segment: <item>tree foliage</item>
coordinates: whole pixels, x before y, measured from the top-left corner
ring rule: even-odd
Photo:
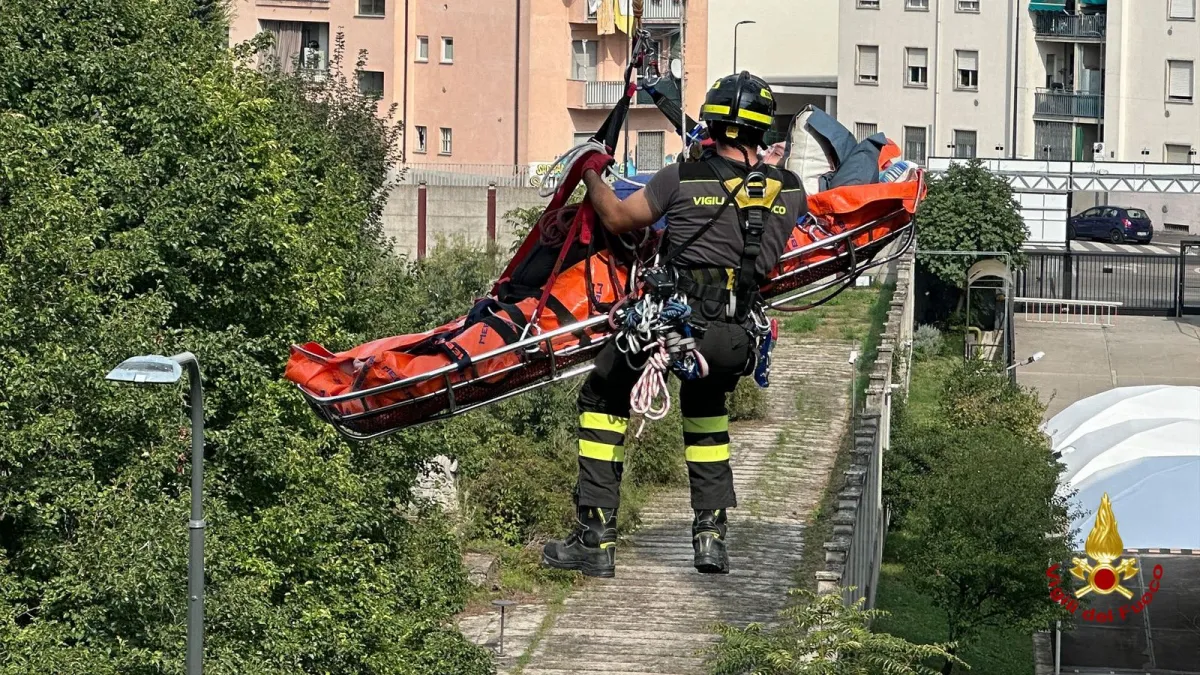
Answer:
[[[808,591],[794,590],[790,594],[794,600],[781,614],[780,625],[771,629],[755,622],[742,629],[730,626],[717,627],[723,639],[709,650],[707,664],[710,675],[922,675],[936,672],[923,664],[929,659],[959,661],[949,654],[954,645],[927,645],[913,644],[889,634],[871,632],[870,621],[888,613],[862,609],[863,599],[850,606],[843,604],[841,593],[818,596]]]
[[[947,430],[936,469],[916,482],[921,494],[906,517],[905,533],[915,544],[906,548],[905,563],[917,587],[923,591],[946,613],[949,640],[959,642],[970,640],[985,626],[1041,628],[1061,615],[1061,608],[1050,599],[1043,574],[1049,561],[1069,559],[1070,548],[1062,534],[1069,530],[1068,503],[1055,493],[1061,468],[1043,444],[1035,444],[1003,427],[980,427]]]
[[[217,674],[491,672],[490,657],[444,623],[467,597],[458,546],[446,525],[433,513],[404,517],[414,476],[427,457],[445,449],[434,429],[391,442],[349,447],[316,418],[280,375],[289,344],[312,339],[343,348],[379,334],[398,318],[377,311],[416,285],[411,268],[389,257],[380,232],[380,206],[397,130],[341,76],[317,84],[256,72],[224,50],[222,19],[192,20],[193,0],[100,0],[93,2],[12,0],[0,15],[0,641],[0,673],[182,673],[184,649],[188,433],[181,390],[106,384],[103,373],[130,354],[193,351],[201,358],[206,383],[207,669]]]
[[[1038,430],[1044,409],[1035,393],[1014,384],[993,364],[967,361],[948,371],[936,404],[936,413],[919,420],[908,412],[909,402],[896,405],[893,414],[893,444],[885,455],[884,492],[894,530],[888,545],[914,583],[946,615],[948,639],[961,645],[971,641],[987,626],[1040,628],[1063,613],[1046,591],[1044,572],[1049,561],[1067,560],[1070,517],[1067,499],[1057,491],[1061,467],[1051,455],[1046,439]]]
[[[930,180],[926,199],[922,203],[917,215],[921,248],[927,250],[1006,252],[1010,254],[1014,269],[1024,261],[1020,249],[1028,235],[1011,187],[1003,178],[988,171],[980,160],[973,160],[966,164],[952,164],[945,174]],[[932,272],[943,282],[955,287],[962,287],[967,270],[980,258],[964,256],[923,256],[918,260],[922,266]]]

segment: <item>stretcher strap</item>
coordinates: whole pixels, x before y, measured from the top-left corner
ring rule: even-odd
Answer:
[[[555,315],[560,327],[565,327],[570,325],[579,321],[559,299],[555,295],[550,295],[548,299],[546,307]],[[570,333],[579,340],[581,347],[588,347],[591,343],[590,337],[586,335],[585,331],[581,329]]]
[[[458,344],[452,341],[448,341],[441,344],[440,346],[455,363],[457,367],[457,371],[461,373],[472,366],[472,358],[470,354]]]

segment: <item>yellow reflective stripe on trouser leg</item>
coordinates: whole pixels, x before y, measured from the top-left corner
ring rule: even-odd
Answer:
[[[685,446],[685,459],[689,462],[705,463],[727,461],[730,459],[730,448],[729,444],[721,444],[723,445],[703,446]]]
[[[601,461],[624,462],[624,439],[629,419],[595,412],[585,412],[580,415],[578,434],[579,456]]]
[[[683,433],[712,434],[724,432],[728,433],[729,421],[728,415],[723,416],[703,417],[683,417]]]
[[[683,417],[683,430],[686,460],[690,462],[716,462],[730,460],[729,436],[728,432],[729,420],[727,415],[707,417]]]

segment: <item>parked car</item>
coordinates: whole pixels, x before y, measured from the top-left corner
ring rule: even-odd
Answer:
[[[1110,206],[1099,206],[1087,210],[1069,219],[1067,230],[1068,239],[1097,239],[1117,243],[1132,242],[1146,244],[1150,242],[1153,236],[1152,222],[1144,210],[1130,207]]]

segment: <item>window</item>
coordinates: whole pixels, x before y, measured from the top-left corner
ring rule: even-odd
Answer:
[[[857,78],[859,83],[878,83],[878,58],[879,50],[878,46],[867,46],[861,45],[857,47],[858,57],[858,69]]]
[[[598,40],[574,40],[572,44],[573,58],[571,79],[592,82],[596,81],[598,56],[597,57]]]
[[[906,81],[907,85],[912,86],[926,87],[928,83],[928,69],[927,64],[928,60],[927,49],[921,48],[906,48],[906,58],[907,70]]]
[[[904,149],[903,158],[907,160],[918,164],[924,166],[926,162],[927,158],[926,150],[927,146],[926,138],[927,130],[923,127],[912,127],[906,126],[904,129]]]
[[[665,131],[639,131],[637,137],[637,145],[635,165],[639,173],[655,172],[662,169],[664,163],[665,147]]]
[[[378,99],[382,99],[384,92],[384,73],[377,71],[358,71],[358,86],[360,93],[366,96]]]
[[[867,123],[855,123],[855,136],[860,142],[873,135],[879,130],[877,124]]]
[[[905,10],[913,10],[928,11],[929,6],[928,4],[928,0],[906,0],[905,5]]]
[[[417,51],[416,60],[419,62],[427,62],[429,58],[429,38],[426,36],[418,36],[417,41]]]
[[[976,158],[976,131],[953,130],[954,158]]]
[[[1177,102],[1192,102],[1194,85],[1194,61],[1172,60],[1168,62],[1168,77],[1167,100]]]
[[[1191,148],[1189,145],[1173,144],[1165,144],[1165,162],[1175,164],[1189,164]]]
[[[957,5],[957,11],[962,12],[974,12],[976,13],[980,11],[980,4],[979,0],[958,0]]]
[[[385,16],[385,0],[358,0],[358,14],[364,16]]]
[[[973,90],[978,89],[978,51],[968,51],[956,50],[956,60],[958,77],[956,85],[957,89]]]
[[[423,126],[416,126],[416,147],[415,152],[423,154],[427,152],[427,127]]]
[[[1100,217],[1100,216],[1104,209],[1101,207],[1093,207],[1093,208],[1086,210],[1078,215],[1081,217],[1088,218]]]
[[[452,37],[442,37],[442,44],[441,63],[448,64],[452,64],[454,61],[454,42]]]
[[[857,0],[857,7],[861,9],[879,9],[880,5],[880,0]]]
[[[1196,20],[1196,0],[1170,0],[1169,9],[1169,19],[1174,20]]]
[[[1143,210],[1139,209],[1126,209],[1126,213],[1129,218],[1134,219],[1149,219],[1147,214]]]
[[[452,129],[448,128],[440,128],[441,140],[441,148],[440,155],[452,155]]]

